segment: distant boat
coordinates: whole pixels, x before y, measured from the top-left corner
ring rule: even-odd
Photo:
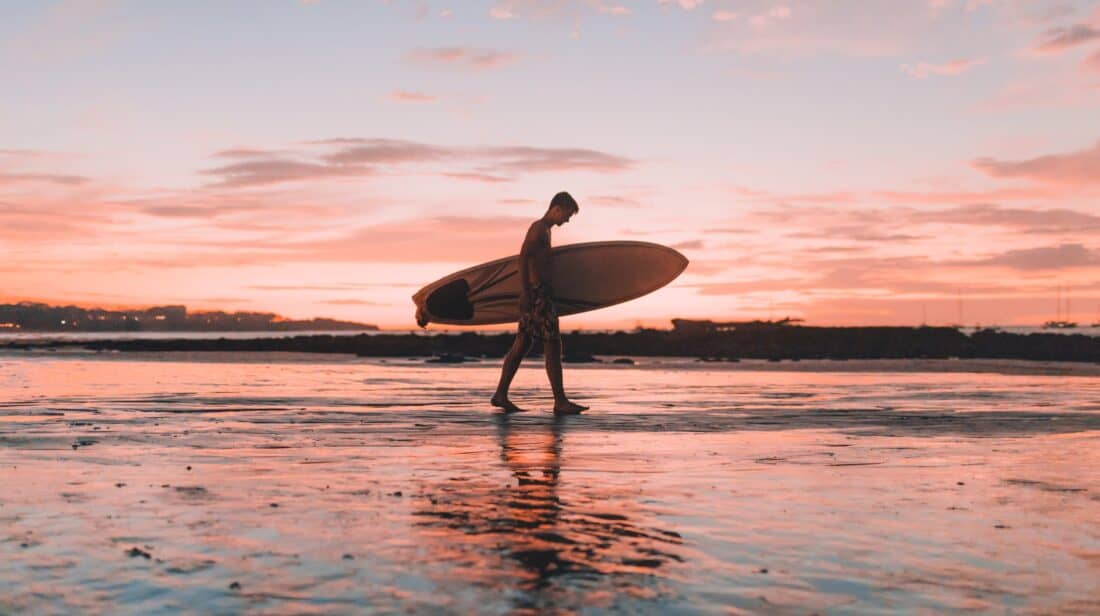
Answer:
[[[1077,327],[1078,323],[1064,320],[1052,320],[1044,323],[1042,327],[1045,329],[1072,329]]]

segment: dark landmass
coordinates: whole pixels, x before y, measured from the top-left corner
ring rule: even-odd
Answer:
[[[672,330],[642,329],[630,332],[562,334],[568,361],[585,361],[598,356],[655,356],[694,357],[706,361],[832,359],[1016,359],[1046,361],[1100,362],[1100,338],[1081,335],[1034,333],[1023,335],[987,329],[968,335],[951,327],[809,327],[778,322],[754,322],[716,328],[679,328]],[[470,332],[459,334],[420,335],[416,334],[320,335],[259,339],[186,339],[24,342],[0,345],[0,349],[78,347],[94,350],[143,351],[219,351],[343,353],[369,357],[438,357],[442,363],[458,363],[464,358],[503,357],[514,339],[513,333],[490,334]]]
[[[322,318],[303,320],[290,320],[273,313],[243,312],[188,312],[184,305],[160,306],[137,310],[106,310],[97,308],[87,309],[74,306],[52,306],[40,303],[22,302],[15,304],[0,304],[0,332],[103,332],[168,331],[237,331],[378,330],[374,325]]]

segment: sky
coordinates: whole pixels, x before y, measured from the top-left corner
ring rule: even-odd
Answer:
[[[335,1],[0,1],[0,251],[0,302],[35,301],[108,307],[184,304],[191,309],[260,310],[296,318],[325,317],[415,328],[411,296],[418,288],[459,268],[517,253],[526,228],[559,190],[569,190],[582,206],[577,217],[553,233],[555,245],[600,240],[643,240],[674,246],[692,263],[672,285],[631,303],[563,319],[564,329],[666,326],[671,317],[734,319],[799,317],[814,325],[1035,324],[1057,317],[1100,322],[1100,2],[1056,0],[689,0]]]

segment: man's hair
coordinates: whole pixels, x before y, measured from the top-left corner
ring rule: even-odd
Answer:
[[[567,192],[563,191],[556,194],[551,201],[548,209],[558,206],[573,213],[579,212],[579,206],[572,196]]]

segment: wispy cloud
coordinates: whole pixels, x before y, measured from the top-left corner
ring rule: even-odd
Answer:
[[[232,163],[200,171],[204,175],[219,178],[209,186],[219,188],[241,188],[294,182],[373,176],[381,166],[390,172],[403,168],[422,173],[434,173],[455,179],[495,183],[510,181],[521,175],[533,173],[566,172],[616,173],[632,168],[636,162],[625,157],[586,148],[553,148],[529,146],[446,146],[383,138],[350,138],[344,137],[306,142],[302,145],[324,151],[309,150],[293,153],[245,148],[220,151],[216,156],[234,159]]]
[[[406,54],[406,60],[412,64],[433,67],[457,68],[466,70],[479,71],[498,69],[518,61],[521,57],[515,53],[499,50],[468,47],[418,48]]]
[[[388,98],[393,102],[415,104],[423,104],[436,102],[439,99],[436,96],[416,91],[396,90],[389,94]]]
[[[901,69],[909,75],[919,79],[923,79],[933,75],[951,76],[963,74],[976,67],[986,63],[987,58],[977,58],[973,59],[956,59],[941,64],[937,64],[925,62],[919,62],[915,64],[902,64]]]
[[[1062,154],[1053,154],[1017,161],[1007,161],[988,157],[976,159],[972,163],[975,168],[993,177],[1027,179],[1050,184],[1071,186],[1100,185],[1100,140],[1090,148]]]
[[[1056,53],[1100,39],[1100,29],[1088,23],[1079,23],[1066,27],[1052,28],[1044,31],[1039,40],[1034,43],[1033,50],[1040,53]]]
[[[364,166],[352,165],[337,165],[282,159],[260,159],[234,163],[200,171],[201,174],[221,178],[211,185],[212,187],[233,188],[328,178],[345,177],[360,177],[372,174],[372,170]]]
[[[1098,49],[1082,61],[1082,67],[1087,70],[1100,73],[1100,49]]]
[[[77,175],[50,173],[42,173],[20,172],[13,173],[0,171],[0,185],[27,182],[40,182],[72,186],[87,183],[89,178]]]
[[[658,0],[658,4],[673,4],[678,6],[682,9],[688,11],[694,10],[703,4],[705,0]]]
[[[1090,249],[1081,244],[1071,243],[1056,246],[1009,250],[984,259],[960,262],[965,265],[990,266],[1001,266],[1019,270],[1058,270],[1087,267],[1100,265],[1100,251]]]

